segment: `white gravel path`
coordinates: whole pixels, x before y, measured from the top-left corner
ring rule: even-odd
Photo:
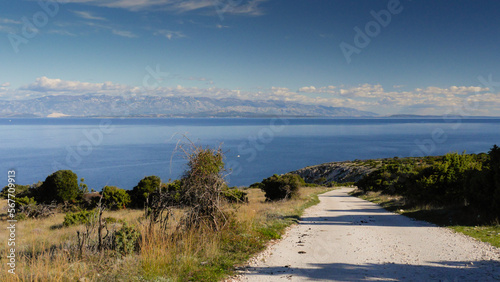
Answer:
[[[491,246],[445,228],[441,228],[425,222],[413,220],[403,216],[388,212],[377,205],[348,195],[352,189],[343,188],[320,195],[321,203],[308,209],[298,225],[291,227],[284,238],[250,261],[243,274],[233,279],[233,281],[408,281],[500,281],[500,249]]]

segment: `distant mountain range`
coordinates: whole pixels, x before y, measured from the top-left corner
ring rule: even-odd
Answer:
[[[292,102],[276,101],[254,101],[231,98],[218,99],[203,97],[172,97],[142,96],[127,98],[120,96],[94,95],[82,95],[78,96],[58,95],[26,100],[0,101],[0,117],[257,117],[278,116],[301,117],[367,117],[378,116],[375,113],[357,110],[352,108],[323,106],[319,105],[309,105]]]

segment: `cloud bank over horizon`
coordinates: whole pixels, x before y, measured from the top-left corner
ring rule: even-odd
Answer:
[[[54,79],[43,76],[38,78],[33,82],[17,88],[11,88],[9,82],[0,83],[0,100],[19,100],[36,98],[53,95],[69,95],[73,96],[84,95],[137,96],[148,96],[171,97],[180,96],[205,97],[217,99],[230,98],[245,100],[271,100],[337,107],[346,107],[383,114],[413,114],[432,115],[455,114],[467,115],[500,116],[500,93],[492,93],[488,87],[470,86],[452,86],[444,88],[430,86],[426,88],[417,88],[410,91],[404,91],[394,86],[392,90],[387,90],[380,84],[365,84],[354,86],[337,85],[319,86],[305,86],[295,90],[284,87],[273,87],[256,91],[210,87],[186,87],[179,85],[171,87],[162,86],[152,87],[137,87],[109,82],[95,83]],[[206,81],[204,77],[201,81]]]

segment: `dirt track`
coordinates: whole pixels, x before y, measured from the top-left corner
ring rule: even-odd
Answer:
[[[237,278],[236,281],[302,281],[307,280],[344,281],[500,281],[500,250],[466,236],[424,222],[412,220],[406,217],[388,212],[377,205],[348,195],[350,188],[343,188],[320,195],[321,203],[307,210],[299,224],[291,228],[284,239],[270,247],[251,262],[244,275]]]

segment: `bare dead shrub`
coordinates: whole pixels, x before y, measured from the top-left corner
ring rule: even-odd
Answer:
[[[58,208],[54,200],[51,204],[38,204],[34,203],[24,204],[19,205],[17,213],[22,217],[29,218],[34,218],[36,219],[41,218],[45,218],[51,216],[55,213],[55,209]]]

